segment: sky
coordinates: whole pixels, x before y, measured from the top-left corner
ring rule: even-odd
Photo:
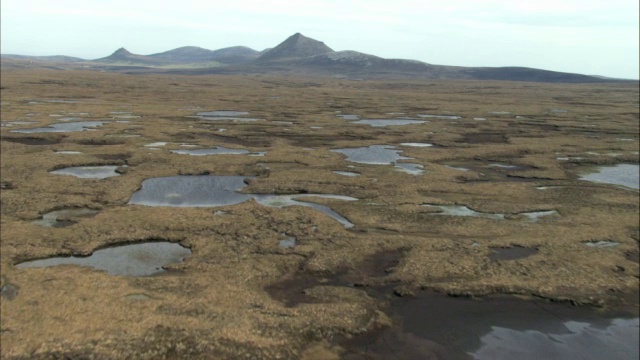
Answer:
[[[354,50],[382,57],[420,60],[431,64],[465,66],[522,66],[558,71],[632,79],[639,79],[639,0],[326,0],[177,0],[1,0],[0,5],[0,52],[4,54],[39,55],[64,55],[93,59],[107,56],[122,46],[133,53],[145,55],[162,52],[183,46],[197,46],[212,50],[240,45],[262,50],[275,46],[296,32],[323,42],[335,50]]]

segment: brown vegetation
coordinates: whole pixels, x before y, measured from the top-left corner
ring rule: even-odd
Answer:
[[[578,175],[595,165],[638,163],[638,84],[558,85],[510,82],[420,81],[360,81],[279,77],[126,75],[98,72],[2,69],[1,123],[28,119],[38,123],[1,128],[1,245],[2,285],[18,289],[17,297],[2,299],[2,358],[33,358],[53,356],[112,358],[206,358],[211,357],[288,358],[337,356],[336,340],[390,323],[383,306],[367,293],[367,287],[391,285],[404,295],[424,288],[457,295],[517,294],[609,308],[638,308],[638,191],[577,180]],[[317,198],[312,201],[326,204],[356,225],[351,229],[309,207],[271,208],[252,201],[221,208],[169,208],[126,205],[144,179],[183,174],[240,175],[257,177],[242,191],[253,193],[318,193],[347,195],[361,199],[354,202]],[[106,245],[162,238],[189,246],[194,253],[183,263],[171,265],[172,271],[153,277],[127,278],[74,266],[39,269],[16,269],[17,262],[63,254],[87,254]],[[415,177],[388,166],[351,163],[330,149],[393,144],[426,168],[426,173]],[[369,118],[390,118],[386,113],[460,115],[458,120],[431,119],[425,124],[379,128],[352,124],[335,116],[339,112]],[[9,131],[18,128],[45,126],[74,113],[89,113],[81,118],[112,121],[92,132],[22,134]],[[101,212],[65,228],[45,228],[30,223],[51,210],[85,206]],[[81,165],[119,165],[123,175],[102,180],[50,175],[49,170]],[[184,142],[205,148],[219,146],[268,152],[264,157],[230,155],[192,156],[170,153]],[[478,211],[513,214],[504,219],[438,216],[422,204],[460,204]],[[247,110],[256,122],[215,122],[187,117],[209,110]],[[491,247],[530,246],[539,249],[535,255],[511,261],[490,260]],[[517,216],[518,212],[557,209],[559,215],[528,223]],[[297,246],[285,249],[277,246],[282,232],[297,238]],[[308,284],[304,294],[286,294],[285,285],[300,282]],[[585,247],[584,241],[618,241],[617,248]],[[398,146],[404,142],[427,142],[436,146],[428,148]],[[129,111],[138,118],[116,118],[115,111]],[[331,171],[358,171],[360,177],[345,177]],[[485,167],[491,163],[518,165],[517,169]],[[155,142],[169,142],[157,151],[143,145]],[[444,165],[468,167],[471,171],[460,171]],[[79,151],[83,154],[59,154],[55,151]]]

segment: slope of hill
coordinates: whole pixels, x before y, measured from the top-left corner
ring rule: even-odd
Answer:
[[[109,56],[93,60],[91,61],[98,63],[118,64],[129,65],[140,65],[144,66],[145,65],[150,66],[159,65],[167,63],[161,59],[156,59],[152,57],[141,55],[133,54],[124,48],[120,48],[110,55]]]
[[[1,57],[4,58],[11,59],[34,60],[42,61],[65,62],[81,62],[86,60],[76,57],[67,56],[63,55],[43,56],[30,56],[26,55],[6,54],[2,54]]]
[[[173,63],[201,63],[215,61],[225,64],[240,64],[248,62],[258,58],[259,52],[250,48],[242,46],[237,46],[214,50],[210,50],[193,46],[186,46],[160,53],[148,55],[147,57]]]

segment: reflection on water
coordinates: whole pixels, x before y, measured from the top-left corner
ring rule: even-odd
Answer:
[[[639,355],[638,346],[638,338],[639,318],[633,319],[614,319],[604,326],[599,326],[588,322],[578,321],[568,321],[561,323],[567,331],[561,332],[544,332],[534,328],[525,330],[513,329],[497,326],[492,326],[491,331],[480,338],[481,344],[480,348],[470,353],[474,358],[479,360],[520,359],[524,360],[555,359],[638,359]]]
[[[568,359],[572,360],[639,359],[640,327],[637,315],[618,316],[614,315],[603,315],[589,308],[562,305],[538,300],[525,301],[506,296],[498,296],[485,299],[473,300],[425,292],[417,293],[415,297],[385,297],[389,304],[389,314],[394,322],[392,326],[377,332],[372,332],[347,341],[345,359],[401,359],[405,360],[440,359],[525,360]]]

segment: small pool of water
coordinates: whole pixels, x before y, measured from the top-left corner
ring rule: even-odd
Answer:
[[[0,122],[0,127],[12,127],[18,125],[28,125],[35,124],[38,122],[32,121],[27,121],[17,120],[15,121],[4,121]]]
[[[425,204],[421,206],[438,209],[441,211],[433,214],[436,215],[458,216],[467,217],[476,217],[502,220],[506,218],[507,214],[499,213],[493,213],[479,212],[462,205],[435,205]],[[545,210],[543,211],[537,211],[509,214],[510,215],[518,217],[519,216],[523,217],[528,221],[533,223],[538,222],[542,217],[555,216],[560,214],[555,210]]]
[[[492,163],[487,166],[490,167],[505,169],[513,170],[517,169],[521,169],[521,167],[514,165],[504,164],[496,163]]]
[[[454,170],[463,171],[470,171],[471,169],[463,167],[460,167],[448,165],[443,165],[446,167]]]
[[[353,172],[345,171],[333,171],[333,173],[344,176],[352,177],[356,177],[361,175],[361,174]]]
[[[214,155],[233,154],[237,155],[244,154],[249,154],[250,151],[243,149],[233,149],[222,147],[214,147],[216,148],[204,149],[195,149],[183,150],[185,149],[177,150],[171,150],[172,153],[189,155],[196,156]]]
[[[420,175],[425,173],[424,166],[420,164],[406,163],[397,163],[393,166],[399,171],[404,172],[413,175]]]
[[[295,247],[297,239],[295,237],[291,237],[285,234],[282,234],[284,238],[284,239],[279,240],[279,247],[284,248],[291,248]]]
[[[358,120],[360,117],[358,115],[348,114],[341,114],[336,116],[338,117],[345,120]]]
[[[633,164],[619,164],[612,166],[603,166],[598,168],[596,172],[580,176],[580,180],[601,183],[620,185],[630,188],[639,189],[640,185],[640,166]]]
[[[191,118],[197,118],[202,120],[219,121],[247,122],[252,122],[260,119],[254,118],[243,117],[249,114],[249,112],[241,111],[223,110],[221,111],[214,111],[200,112],[195,115],[197,116],[188,116]]]
[[[397,118],[399,119],[364,119],[355,121],[351,121],[351,123],[356,124],[365,124],[374,127],[399,126],[403,125],[420,124],[427,122],[423,120]]]
[[[93,130],[97,127],[102,126],[108,122],[104,121],[86,121],[82,122],[76,122],[62,123],[52,124],[46,127],[35,128],[27,129],[20,129],[12,130],[9,132],[22,133],[45,133],[68,132],[73,132],[88,131]]]
[[[399,155],[403,150],[396,150],[393,146],[383,145],[372,145],[368,147],[335,149],[330,151],[341,153],[347,156],[347,161],[366,164],[386,165],[395,163],[396,161],[410,158]]]
[[[226,110],[221,110],[217,111],[213,111],[201,112],[197,113],[198,116],[213,117],[237,117],[242,116],[249,115],[249,112],[244,111]]]
[[[155,142],[147,144],[143,145],[146,147],[163,147],[167,145],[169,143],[167,142]]]
[[[423,114],[419,114],[418,117],[425,118],[443,119],[450,120],[455,120],[463,118],[461,117],[463,116],[451,115],[443,115]]]
[[[104,271],[111,275],[128,276],[147,276],[164,272],[163,266],[181,262],[191,254],[191,250],[176,243],[164,242],[148,242],[137,244],[132,244],[110,247],[94,251],[90,256],[84,257],[67,256],[42,259],[23,262],[16,265],[17,268],[37,268],[64,265],[73,265],[84,266]]]
[[[253,199],[264,206],[279,207],[291,206],[295,205],[311,207],[324,213],[337,220],[346,227],[354,226],[348,220],[327,206],[306,201],[303,199],[315,197],[348,201],[354,201],[359,199],[345,196],[326,194],[305,194],[283,195],[257,194],[245,194],[237,192],[246,186],[245,180],[251,177],[235,176],[220,176],[199,175],[195,176],[177,176],[147,179],[143,181],[141,189],[132,195],[128,203],[149,206],[187,207],[214,207],[238,204]]]
[[[33,224],[45,227],[64,227],[69,226],[75,224],[75,221],[71,220],[73,218],[82,218],[93,217],[100,211],[96,210],[87,208],[71,208],[69,209],[64,209],[60,210],[52,211],[43,215],[41,219],[39,220],[32,221],[32,225]]]
[[[411,142],[407,142],[405,143],[404,143],[399,144],[403,146],[414,147],[431,147],[434,145],[430,143]]]
[[[433,215],[459,216],[466,217],[475,217],[488,218],[492,219],[501,220],[505,218],[505,214],[495,213],[490,213],[478,212],[469,208],[465,206],[459,205],[435,205],[425,204],[421,206],[432,208],[440,209],[440,212],[433,213]]]
[[[55,151],[56,154],[69,155],[73,155],[82,154],[82,152],[78,151]]]
[[[119,166],[80,166],[78,167],[69,167],[56,170],[50,172],[51,174],[62,175],[69,175],[74,176],[79,178],[90,179],[103,179],[111,177],[120,176],[116,171]]]
[[[609,241],[591,241],[583,243],[587,246],[599,248],[604,248],[615,247],[619,245],[619,242]]]

